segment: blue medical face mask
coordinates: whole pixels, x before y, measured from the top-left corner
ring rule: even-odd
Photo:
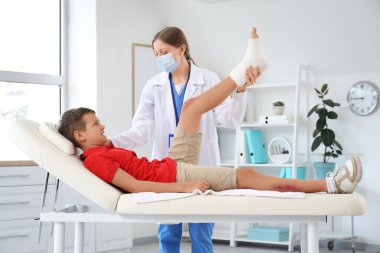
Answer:
[[[158,67],[163,71],[170,73],[174,72],[178,67],[178,62],[179,64],[180,58],[177,62],[174,58],[172,53],[170,52],[166,54],[161,56],[156,57],[156,62]]]

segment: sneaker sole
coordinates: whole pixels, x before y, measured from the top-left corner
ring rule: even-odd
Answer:
[[[357,172],[357,176],[354,181],[355,187],[356,189],[356,185],[361,181],[362,177],[362,167],[360,159],[358,156],[353,156],[351,160],[355,163]]]

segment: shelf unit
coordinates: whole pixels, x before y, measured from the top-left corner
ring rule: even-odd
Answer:
[[[248,92],[255,92],[257,91],[264,92],[269,89],[273,91],[275,89],[295,89],[290,91],[294,97],[294,109],[292,113],[294,113],[294,119],[291,123],[285,124],[261,124],[255,121],[251,123],[243,122],[235,131],[235,143],[233,160],[224,160],[222,156],[221,166],[234,167],[234,168],[245,167],[255,167],[259,169],[273,168],[292,167],[292,178],[296,178],[296,168],[299,166],[307,166],[309,155],[309,140],[306,119],[301,119],[301,115],[305,118],[307,114],[308,100],[309,76],[309,68],[305,65],[298,65],[296,80],[292,82],[272,82],[258,83],[248,88]],[[266,132],[266,131],[277,130],[291,132],[290,135],[292,135],[292,155],[290,163],[282,164],[266,163],[268,164],[259,164],[239,163],[239,150],[241,140],[241,136],[238,132],[246,129],[260,129]],[[230,240],[230,247],[236,247],[236,242],[246,242],[271,244],[280,245],[287,245],[289,251],[293,251],[294,247],[299,244],[299,240],[295,237],[294,228],[294,224],[289,224],[289,239],[286,241],[264,241],[248,239],[246,234],[238,233],[238,224],[232,222],[229,236],[224,237],[225,240]],[[304,159],[299,159],[299,149],[298,144],[301,126],[304,130]],[[302,115],[300,112],[300,91],[305,92],[303,107],[304,111]],[[213,237],[213,239],[220,239],[220,236],[217,237]]]

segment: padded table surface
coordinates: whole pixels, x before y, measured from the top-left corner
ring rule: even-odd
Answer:
[[[276,198],[270,197],[232,196],[198,195],[175,200],[136,204],[130,194],[123,194],[121,195],[116,208],[116,213],[123,214],[161,214],[206,215],[301,215],[355,216],[364,214],[366,206],[366,202],[364,197],[358,193],[344,194],[310,193],[303,199]]]

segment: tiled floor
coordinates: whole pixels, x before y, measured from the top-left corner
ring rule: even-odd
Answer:
[[[235,248],[229,247],[228,243],[224,242],[214,242],[214,253],[286,253],[288,252],[286,247],[275,247],[261,246],[245,244],[240,244]],[[153,253],[158,252],[158,243],[149,243],[151,244],[138,245],[133,247],[131,253]],[[191,247],[189,241],[183,241],[181,245],[181,253],[191,253]],[[319,253],[352,253],[352,250],[336,250],[330,251],[326,248],[321,248]],[[363,251],[356,251],[356,253],[363,253]],[[293,252],[299,252],[297,250]]]

